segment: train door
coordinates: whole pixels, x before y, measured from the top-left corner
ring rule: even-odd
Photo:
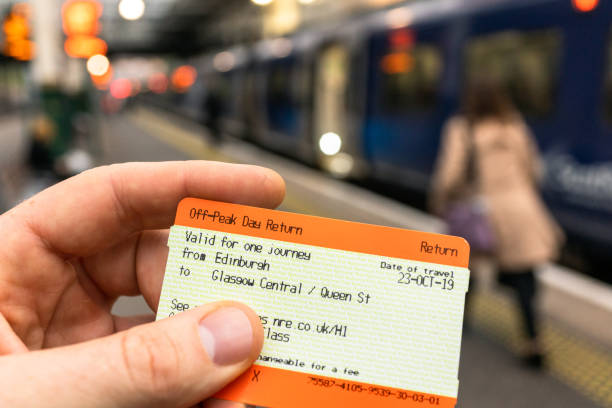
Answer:
[[[239,66],[229,72],[229,97],[228,95],[229,110],[228,114],[223,123],[223,132],[236,137],[242,137],[244,129],[243,128],[242,116],[244,99],[242,97],[243,93],[242,89],[245,75],[245,70],[244,66]]]
[[[452,28],[439,24],[413,27],[387,30],[375,33],[369,38],[368,85],[366,115],[363,137],[366,156],[372,167],[372,175],[377,178],[396,183],[421,192],[426,190],[436,153],[441,127],[450,110],[449,85],[448,77],[451,65],[447,53],[450,48],[448,44],[456,40]]]
[[[261,145],[268,145],[272,142],[269,141],[267,113],[267,101],[266,94],[268,70],[266,62],[259,59],[255,59],[248,70],[247,79],[248,100],[246,102],[246,108],[247,120],[246,118],[247,133],[254,142]]]
[[[346,96],[349,77],[349,51],[347,47],[338,43],[325,45],[319,52],[315,62],[313,106],[312,111],[312,134],[317,164],[326,170],[338,175],[346,175],[352,168],[351,158],[346,154],[349,128],[347,122]]]
[[[262,127],[260,116],[259,108],[261,104],[257,97],[257,75],[255,66],[250,66],[246,69],[243,87],[243,109],[242,113],[245,126],[244,127],[244,137],[250,140],[257,140],[257,136],[258,132]]]
[[[297,56],[289,56],[288,57],[272,59],[266,62],[265,66],[266,77],[264,94],[265,98],[265,109],[266,133],[264,143],[270,148],[293,156],[297,156],[296,144],[299,143],[301,114],[297,93],[296,76],[296,70]]]

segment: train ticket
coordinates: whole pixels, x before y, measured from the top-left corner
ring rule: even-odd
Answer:
[[[259,314],[265,337],[263,349],[254,365],[239,378],[219,393],[216,397],[266,407],[332,407],[345,406],[368,407],[455,407],[458,389],[458,371],[464,303],[469,279],[469,246],[463,238],[344,221],[190,198],[180,201],[168,242],[169,254],[157,317],[161,319],[211,301],[234,299],[248,304]]]

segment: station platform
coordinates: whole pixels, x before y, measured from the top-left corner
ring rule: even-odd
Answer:
[[[541,308],[543,317],[542,335],[547,357],[545,367],[537,371],[523,366],[518,357],[522,349],[517,307],[512,297],[495,284],[490,266],[484,265],[480,273],[484,276],[473,296],[473,306],[468,312],[469,329],[464,331],[459,377],[459,408],[516,407],[585,407],[612,407],[612,295],[608,287],[553,265],[544,266],[538,275],[542,284]],[[238,140],[214,144],[202,127],[177,116],[148,107],[136,107],[122,114],[100,118],[99,164],[132,161],[153,161],[201,159],[258,164],[273,168],[283,176],[287,183],[287,196],[280,209],[308,214],[443,233],[446,227],[440,220],[393,200],[341,181]],[[141,298],[121,298],[113,312],[123,315],[151,312]]]

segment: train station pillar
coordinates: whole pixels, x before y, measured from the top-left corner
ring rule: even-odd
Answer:
[[[33,0],[33,37],[35,44],[35,56],[32,62],[32,67],[34,106],[30,112],[32,123],[28,126],[33,145],[46,159],[40,159],[41,163],[53,163],[73,146],[74,135],[74,119],[87,99],[83,91],[84,69],[84,62],[80,60],[69,60],[64,51],[64,36],[62,30],[62,6],[65,0]],[[31,163],[35,168],[38,163]]]
[[[59,86],[60,72],[63,65],[64,57],[62,46],[61,17],[61,0],[33,0],[33,17],[34,39],[36,46],[36,56],[33,62],[33,76],[37,85],[42,86]]]

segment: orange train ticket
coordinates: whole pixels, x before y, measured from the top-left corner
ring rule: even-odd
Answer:
[[[469,278],[469,246],[463,238],[324,218],[191,198],[180,201],[168,243],[170,249],[157,317],[161,319],[208,302],[227,299],[241,300],[258,312],[264,329],[264,347],[255,364],[240,377],[218,394],[219,398],[267,407],[454,407],[457,399],[459,358],[464,304]]]

